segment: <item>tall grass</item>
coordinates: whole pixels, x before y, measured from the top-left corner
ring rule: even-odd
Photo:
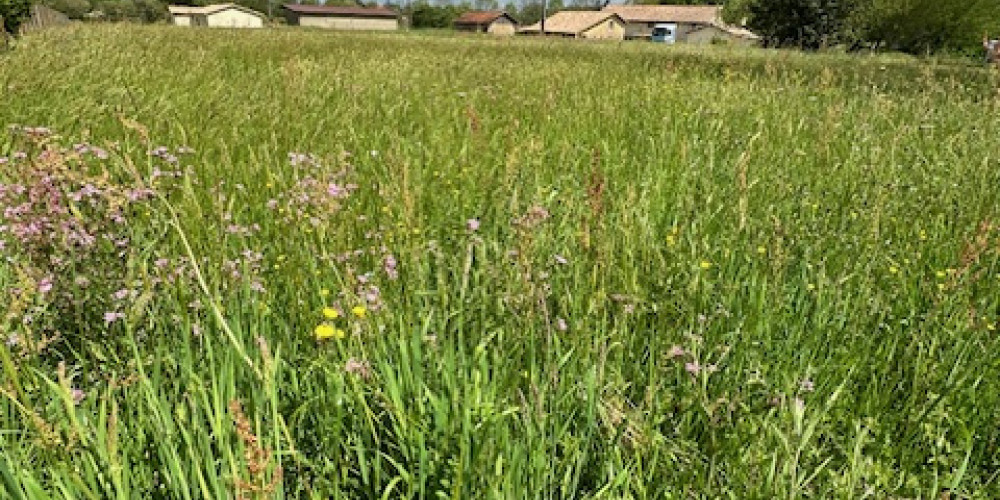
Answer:
[[[126,317],[108,324],[73,324],[40,353],[24,356],[13,341],[1,350],[0,487],[12,498],[426,498],[666,498],[995,497],[1000,456],[1000,365],[998,361],[1000,126],[996,75],[958,62],[627,44],[273,30],[243,32],[127,27],[86,27],[30,35],[0,59],[0,123],[51,127],[64,143],[86,142],[112,150],[104,168],[148,179],[165,166],[157,147],[195,149],[179,159],[183,173],[138,220],[125,265],[133,288]],[[188,264],[175,284],[156,281],[158,258]],[[345,189],[330,200],[308,191],[307,179]],[[17,285],[18,254],[10,252],[2,277],[8,289]],[[317,342],[313,329],[324,321],[345,334]],[[0,138],[0,156],[12,156],[21,143],[13,136]],[[7,318],[4,335],[26,335],[22,318]],[[325,320],[323,308],[336,308],[340,317]]]

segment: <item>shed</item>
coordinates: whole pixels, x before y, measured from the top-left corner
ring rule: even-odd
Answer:
[[[597,11],[560,11],[545,19],[544,34],[540,22],[521,29],[519,33],[532,35],[537,34],[555,35],[574,38],[597,39],[609,39],[620,40],[624,39],[625,29],[625,24],[621,17],[613,12]]]
[[[463,14],[454,22],[455,29],[461,31],[468,31],[486,33],[498,35],[512,35],[516,33],[518,25],[517,21],[510,15],[503,11],[471,11]]]
[[[728,25],[722,20],[722,6],[698,5],[608,5],[602,11],[616,13],[626,22],[625,38],[630,39],[650,39],[655,25],[672,25],[676,29],[671,38],[677,42],[696,43],[710,43],[717,40],[724,40],[737,43],[755,43],[759,38],[751,32],[739,27]]]
[[[215,4],[199,7],[171,5],[168,8],[173,24],[180,26],[199,26],[237,28],[263,28],[267,16],[259,12],[236,4]]]
[[[399,29],[399,20],[397,12],[391,9],[383,7],[361,7],[291,4],[285,4],[284,8],[288,24],[306,27],[313,27],[330,29],[386,31]]]

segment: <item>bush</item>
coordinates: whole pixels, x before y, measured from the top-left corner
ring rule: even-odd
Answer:
[[[89,11],[90,13],[90,3],[86,0],[47,0],[46,5],[51,8],[64,14],[71,19],[78,20],[82,20]]]
[[[22,23],[30,17],[30,0],[0,0],[0,19],[3,23],[3,31],[12,34],[17,34]]]

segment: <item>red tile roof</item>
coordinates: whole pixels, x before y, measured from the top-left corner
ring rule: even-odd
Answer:
[[[506,16],[514,20],[506,12],[500,11],[471,11],[463,14],[456,19],[454,24],[459,25],[487,25],[502,17]]]
[[[607,12],[614,12],[627,22],[651,22],[674,23],[713,24],[720,23],[722,6],[670,5],[607,5],[603,10]]]

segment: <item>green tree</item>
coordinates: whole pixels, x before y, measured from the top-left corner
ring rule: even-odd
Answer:
[[[996,0],[867,0],[863,6],[855,11],[850,23],[860,43],[870,46],[913,53],[923,53],[941,50],[956,50],[977,51],[984,32],[995,32],[1000,26]]]
[[[30,17],[31,4],[29,0],[0,0],[0,19],[3,23],[3,30],[8,33],[13,34],[17,34],[22,23]]]
[[[748,26],[762,37],[766,46],[795,46],[807,49],[815,49],[843,42],[847,34],[848,20],[853,11],[864,0],[749,0],[746,6],[747,20]]]
[[[70,19],[74,19],[78,20],[83,19],[86,14],[91,11],[91,4],[86,0],[45,0],[44,4],[55,10],[67,15]]]

